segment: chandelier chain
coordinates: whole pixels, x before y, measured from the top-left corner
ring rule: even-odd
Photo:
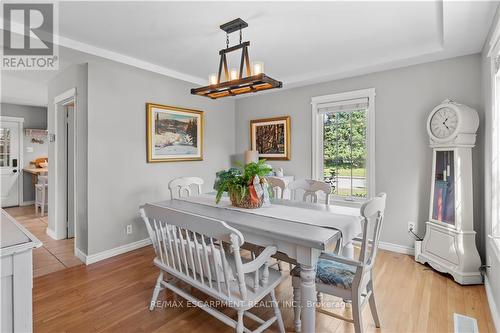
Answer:
[[[226,48],[229,48],[229,35],[230,34],[226,33]]]
[[[239,44],[243,43],[242,42],[242,29],[240,29],[239,32]]]

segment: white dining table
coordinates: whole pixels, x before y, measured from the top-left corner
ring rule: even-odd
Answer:
[[[328,227],[317,225],[317,221],[311,221],[307,224],[303,219],[299,222],[281,218],[277,216],[266,216],[265,210],[261,215],[254,210],[232,209],[227,206],[218,206],[207,203],[206,199],[190,199],[175,199],[153,203],[148,203],[144,206],[154,211],[156,215],[161,217],[163,211],[167,216],[168,210],[182,211],[212,219],[218,219],[239,230],[243,235],[246,243],[264,247],[270,245],[276,246],[279,252],[285,255],[289,261],[301,266],[300,278],[301,282],[301,318],[302,332],[309,333],[315,332],[315,307],[317,299],[315,283],[316,272],[315,267],[320,254],[325,251],[333,251],[342,238],[341,232],[335,228],[336,221],[342,221],[343,225],[348,217],[352,222],[361,224],[359,209],[330,205],[292,202],[284,200],[273,200],[273,205],[288,206],[296,212],[311,216],[329,218],[331,222]]]

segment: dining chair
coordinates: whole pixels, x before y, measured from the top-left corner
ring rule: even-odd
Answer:
[[[140,208],[140,214],[145,224],[157,257],[152,261],[160,270],[152,296],[150,310],[154,310],[160,290],[168,289],[189,301],[228,325],[236,329],[237,333],[252,332],[244,326],[244,316],[260,324],[254,332],[262,332],[276,321],[280,332],[285,333],[284,325],[275,295],[275,289],[286,277],[281,272],[268,267],[268,260],[277,250],[275,246],[268,246],[256,257],[243,261],[239,250],[244,243],[244,237],[238,230],[217,219],[207,219],[191,213],[171,210],[166,212],[157,206]],[[192,287],[196,288],[225,305],[237,309],[237,321],[196,298],[190,292]],[[264,320],[248,311],[269,294],[274,313],[270,319]],[[175,279],[164,280],[164,274],[168,274]],[[186,288],[185,284],[191,285]]]
[[[196,177],[180,177],[174,179],[170,181],[168,185],[171,197],[171,198],[175,198],[175,192],[180,199],[184,191],[189,198],[192,194],[192,190],[191,192],[193,186],[197,188],[198,195],[202,194],[202,186],[204,183],[203,179]]]
[[[273,190],[276,198],[278,198],[278,194],[280,194],[279,197],[282,200],[284,196],[284,192],[287,186],[286,185],[285,181],[283,179],[276,177],[270,176],[266,178],[269,184]]]
[[[317,192],[323,192],[325,195],[325,202],[328,206],[331,192],[331,185],[325,182],[309,179],[302,179],[293,181],[288,184],[288,188],[291,192],[291,198],[296,201],[297,190],[303,190],[303,201],[306,202],[309,200],[314,203],[318,203],[318,197]]]
[[[377,312],[373,287],[373,270],[379,242],[380,232],[384,216],[386,200],[386,194],[382,193],[363,204],[361,208],[361,215],[364,219],[363,232],[359,260],[354,260],[331,253],[322,253],[316,265],[316,288],[318,292],[329,294],[352,302],[352,319],[318,308],[318,311],[334,317],[354,324],[355,332],[359,333],[363,331],[363,327],[361,314],[363,306],[369,303],[372,315],[376,327],[380,328],[380,322]],[[300,265],[291,271],[293,288],[295,327],[296,332],[300,332],[301,326],[300,311],[301,313],[300,302]]]

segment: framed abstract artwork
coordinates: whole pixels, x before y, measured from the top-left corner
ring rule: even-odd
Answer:
[[[204,115],[203,111],[182,108],[149,103],[146,104],[147,138],[147,162],[163,162],[203,160],[203,137]]]
[[[250,134],[251,150],[257,150],[259,154],[259,157],[264,158],[267,160],[290,160],[290,146],[291,142],[290,137],[290,116],[285,116],[281,117],[251,120],[250,125]]]

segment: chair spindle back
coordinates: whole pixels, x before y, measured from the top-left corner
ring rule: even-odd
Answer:
[[[364,218],[363,233],[359,261],[365,264],[369,270],[374,264],[378,248],[381,228],[383,221],[386,203],[386,194],[381,192],[378,196],[364,203],[361,209],[361,214]]]
[[[303,198],[303,202],[307,202],[309,198],[312,203],[317,203],[318,199],[317,192],[323,192],[325,195],[325,202],[328,206],[331,192],[331,186],[326,182],[308,179],[302,179],[291,182],[288,186],[292,193],[292,199],[296,199],[296,194],[297,190],[304,190]]]
[[[171,197],[172,199],[176,196],[180,198],[182,197],[182,193],[185,192],[187,197],[190,197],[192,194],[192,187],[196,187],[199,196],[202,192],[202,186],[204,183],[203,179],[196,177],[180,177],[170,181],[168,185]]]
[[[268,273],[267,260],[258,266],[257,259],[244,264],[241,258],[240,248],[244,241],[242,234],[222,221],[172,209],[166,209],[152,205],[147,205],[140,209],[141,217],[145,223],[156,253],[157,260],[179,278],[184,279],[189,279],[191,283],[208,288],[216,293],[242,300],[246,300],[248,291],[245,281],[245,274],[250,274],[254,281],[251,287],[255,290],[265,284]],[[273,255],[272,250],[267,250],[266,255]]]
[[[285,188],[286,190],[286,184],[284,180],[277,177],[275,177],[269,176],[271,177],[267,177],[267,180],[274,192],[276,198],[278,198],[283,199]]]

